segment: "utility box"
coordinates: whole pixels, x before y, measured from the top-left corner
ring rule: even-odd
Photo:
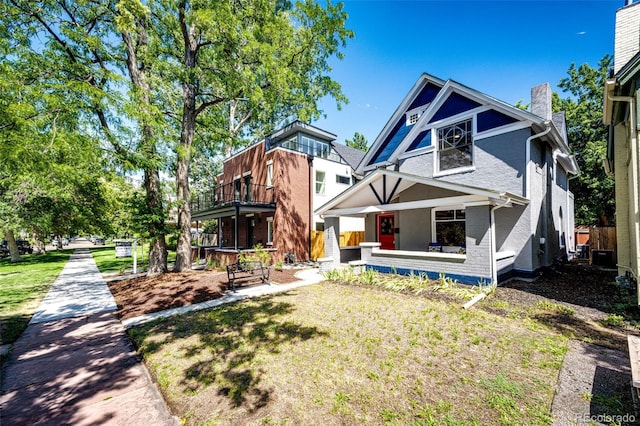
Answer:
[[[615,267],[613,260],[613,250],[598,250],[594,249],[591,253],[592,258],[591,262],[593,265],[612,268]]]
[[[582,260],[588,260],[589,258],[589,245],[587,244],[578,244],[576,247],[576,258]]]
[[[115,257],[118,258],[128,257],[132,257],[132,250],[133,240],[114,240],[115,246]]]

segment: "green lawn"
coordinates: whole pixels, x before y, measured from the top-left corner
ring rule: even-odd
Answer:
[[[24,330],[39,304],[65,265],[73,250],[49,251],[45,254],[34,254],[22,256],[24,262],[12,264],[9,258],[0,259],[0,340],[1,344],[13,343]]]
[[[111,245],[107,245],[89,249],[92,255],[100,272],[104,274],[113,273],[123,273],[126,271],[130,272],[133,268],[133,257],[127,257],[115,258],[115,246]],[[137,245],[137,272],[143,272],[146,268],[148,264],[148,245],[141,246]],[[168,263],[175,262],[175,251],[168,251]]]
[[[550,424],[550,408],[557,378],[567,347],[567,338],[532,319],[502,317],[479,309],[465,310],[460,307],[466,298],[432,298],[405,292],[395,292],[373,287],[350,286],[326,282],[273,296],[256,299],[168,319],[133,329],[130,333],[173,411],[187,424],[306,424],[483,425],[488,424],[521,425]]]

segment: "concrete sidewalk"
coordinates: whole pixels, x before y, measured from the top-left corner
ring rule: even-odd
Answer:
[[[116,304],[105,282],[99,272],[88,250],[80,249],[74,253],[47,295],[26,330],[14,345],[12,351],[3,368],[0,401],[0,425],[52,424],[95,425],[99,424],[124,425],[179,425],[180,421],[170,415],[161,396],[135,352],[116,313]]]

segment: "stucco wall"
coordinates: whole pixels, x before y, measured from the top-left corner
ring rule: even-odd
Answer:
[[[433,254],[427,253],[418,254],[402,250],[378,250],[368,251],[363,247],[362,252],[363,260],[367,260],[367,266],[385,272],[395,269],[402,273],[407,273],[411,271],[429,273],[430,277],[437,278],[439,273],[444,273],[448,276],[461,282],[469,284],[487,283],[491,283],[491,234],[489,226],[489,206],[467,207],[466,223],[467,239],[466,238],[467,250],[466,255],[442,253]]]
[[[351,177],[351,169],[348,165],[316,157],[313,161],[312,189],[313,193],[313,210],[317,209],[338,195],[351,187],[351,183],[349,185],[336,182],[337,175]],[[345,217],[340,219],[340,227],[342,232],[349,231],[364,231],[364,220],[361,218],[353,218]],[[321,171],[325,173],[325,190],[324,194],[317,194],[315,190],[315,171]],[[324,219],[318,215],[314,215],[313,220],[313,226],[315,230],[315,223],[324,222]]]
[[[427,250],[428,244],[431,240],[431,213],[430,209],[419,209],[417,210],[411,210],[401,211],[396,213],[396,225],[400,228],[400,232],[396,237],[396,248],[403,250]]]
[[[530,129],[522,129],[504,134],[481,139],[474,141],[474,163],[475,169],[472,171],[438,177],[438,179],[484,188],[505,191],[518,195],[522,195],[524,191],[525,149],[525,143],[530,133]],[[427,177],[434,177],[434,163],[435,151],[402,160],[398,171]]]

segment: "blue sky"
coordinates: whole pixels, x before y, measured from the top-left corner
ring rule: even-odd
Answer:
[[[405,1],[345,0],[345,10],[349,16],[347,27],[355,32],[355,37],[348,42],[343,60],[333,60],[332,78],[340,83],[350,102],[338,112],[332,99],[323,99],[320,106],[327,116],[313,124],[338,136],[337,141],[343,143],[357,132],[363,134],[371,145],[408,91],[423,72],[445,80],[450,79],[511,104],[521,101],[529,104],[531,87],[546,82],[563,97],[569,96],[555,87],[562,77],[566,77],[570,65],[587,63],[595,68],[604,54],[613,54],[615,11],[624,5],[624,0],[574,1],[490,1],[472,0],[450,1]]]

